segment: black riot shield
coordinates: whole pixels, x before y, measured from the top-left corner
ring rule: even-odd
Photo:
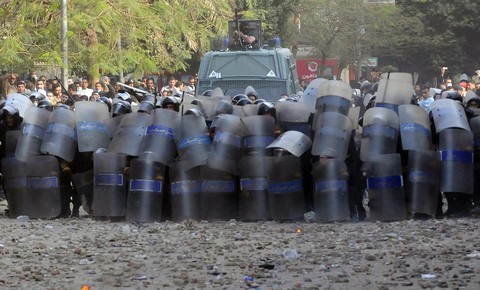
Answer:
[[[127,189],[126,184],[126,178],[124,172],[127,165],[127,156],[124,154],[114,153],[96,152],[93,154],[94,162],[94,190],[92,208],[94,216],[105,217],[120,217],[125,216],[126,212]]]
[[[312,155],[321,156],[344,160],[347,156],[350,139],[352,132],[352,124],[349,117],[340,113],[334,112],[323,112],[318,118],[314,128],[315,132],[315,135],[312,148]]]
[[[25,163],[13,157],[7,157],[2,160],[5,193],[7,193],[9,210],[10,217],[16,217],[20,215],[25,215],[31,218],[38,218],[47,219],[57,217],[60,213],[61,209],[59,179],[59,165],[57,159],[53,156],[29,156]]]
[[[475,151],[476,150],[480,150],[480,115],[470,119],[470,127],[473,134]]]
[[[305,203],[302,171],[300,158],[294,155],[287,155],[283,156],[278,156],[266,157],[269,161],[267,176],[268,184],[268,198],[270,213],[273,220],[287,220],[298,219],[302,217],[305,211]]]
[[[149,155],[153,160],[169,166],[173,163],[177,155],[174,137],[174,131],[178,126],[180,118],[180,114],[178,112],[171,110],[158,108],[154,112],[153,124],[147,127],[141,146],[140,153],[149,152]]]
[[[267,148],[276,149],[280,149],[284,150],[297,157],[299,157],[309,150],[312,145],[312,142],[308,136],[300,132],[296,131],[288,131],[283,133],[274,140],[271,144],[267,146]]]
[[[429,150],[433,149],[432,139],[430,127],[430,120],[427,112],[419,106],[407,104],[409,105],[400,105],[398,108],[400,133],[403,150]]]
[[[6,157],[2,159],[3,179],[3,187],[7,196],[9,211],[9,217],[15,218],[20,215],[26,215],[30,213],[30,209],[32,206],[29,193],[27,189],[27,176],[26,163],[21,161],[14,157]]]
[[[264,155],[271,155],[270,150],[265,148],[269,145],[274,141],[275,124],[275,120],[272,116],[258,115],[256,116],[249,116],[241,118],[241,120],[245,127],[245,135],[243,139],[243,155],[257,155],[255,154]]]
[[[277,122],[282,132],[293,130],[301,132],[310,137],[310,131],[309,116],[310,118],[312,108],[308,107],[307,103],[301,102],[279,102],[276,104],[277,118]]]
[[[473,136],[472,132],[456,128],[448,128],[443,130],[439,134],[439,148],[441,159],[441,169],[440,190],[443,192],[456,192],[473,194],[473,168],[474,164],[473,141]]]
[[[40,149],[45,131],[47,129],[50,112],[46,110],[39,108],[35,107],[31,107],[27,109],[22,125],[21,132],[16,147],[15,154],[16,158],[24,162],[25,162],[29,156],[36,155],[41,155]]]
[[[383,221],[401,220],[406,218],[406,213],[405,196],[403,188],[403,180],[401,168],[401,161],[400,154],[383,154],[373,156],[364,164],[367,180],[367,187],[369,199],[370,216],[370,220],[374,221],[378,220]]]
[[[71,174],[71,179],[75,189],[81,197],[82,207],[87,214],[92,214],[92,207],[94,188],[94,170],[92,169],[87,171],[79,173]]]
[[[190,168],[188,164],[184,161],[177,161],[170,168],[170,183],[172,220],[175,221],[189,220],[187,219],[197,220],[201,220],[201,189],[202,185],[201,178],[200,166]]]
[[[410,213],[420,213],[435,216],[437,211],[437,205],[439,194],[440,162],[440,157],[437,151],[416,150],[410,150],[408,154],[408,180],[406,188],[407,208]]]
[[[398,127],[399,125],[398,115],[390,109],[373,107],[365,112],[363,120],[363,128],[360,153],[360,157],[362,161],[366,161],[371,157],[382,154],[388,154],[395,153],[397,148]]]
[[[202,183],[201,184],[201,218],[210,221],[216,221],[221,220],[226,221],[237,218],[237,202],[238,198],[236,180],[235,176],[229,172],[217,170],[207,166],[201,166]]]
[[[75,118],[75,113],[67,109],[59,108],[50,113],[49,119],[49,123],[44,135],[40,150],[42,153],[57,156],[69,162],[73,160],[77,145],[77,136],[75,128],[76,127]]]
[[[211,145],[211,139],[208,133],[208,129],[205,120],[202,116],[188,115],[183,115],[180,120],[179,129],[175,131],[175,137],[177,145],[177,150],[179,154],[179,160],[184,161],[182,166],[187,169],[206,164]]]
[[[26,184],[28,200],[24,200],[25,204],[20,206],[26,211],[20,214],[26,215],[32,218],[50,219],[59,216],[61,212],[61,199],[59,183],[59,164],[57,158],[53,156],[30,156],[26,162],[26,176],[27,174]]]
[[[349,219],[348,179],[349,177],[347,167],[344,161],[339,159],[332,159],[322,158],[313,166],[312,175],[314,182],[314,208],[316,221],[321,222],[343,221]]]
[[[76,126],[78,142],[78,148],[79,152],[93,152],[100,148],[108,148],[110,141],[110,139],[107,128],[104,122],[109,116],[108,107],[100,102],[77,102],[75,105],[75,110]]]
[[[108,148],[108,152],[115,153],[121,153],[132,156],[138,156],[141,152],[140,151],[143,137],[147,127],[151,125],[152,119],[152,115],[142,112],[134,112],[125,115],[122,119]]]
[[[130,178],[128,191],[127,206],[126,220],[132,222],[152,222],[161,220],[162,212],[162,207],[164,187],[165,177],[165,166],[159,162],[154,161],[149,158],[140,157],[131,161],[130,168]]]
[[[248,221],[266,220],[271,218],[269,206],[268,191],[268,185],[267,174],[270,168],[268,163],[270,159],[265,156],[245,156],[240,160],[239,167],[240,173],[239,175],[240,183],[238,205],[238,214],[240,219]]]
[[[211,128],[215,128],[215,133],[213,139],[211,151],[208,157],[208,166],[215,169],[228,172],[235,175],[238,175],[238,161],[242,152],[242,139],[245,129],[239,117],[233,115],[221,114],[216,117],[212,123]]]
[[[470,132],[470,128],[466,114],[464,109],[460,103],[454,100],[450,99],[438,99],[433,102],[430,106],[432,115],[434,120],[436,133],[439,133],[445,129],[450,128],[460,128]]]
[[[348,116],[348,112],[351,106],[352,102],[352,91],[350,86],[346,82],[334,80],[330,80],[322,83],[319,88],[319,93],[320,97],[316,101],[315,110],[316,108],[317,113],[332,112],[336,112]]]

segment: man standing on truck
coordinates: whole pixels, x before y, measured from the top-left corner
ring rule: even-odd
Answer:
[[[235,30],[233,34],[233,39],[230,39],[229,44],[229,48],[233,48],[238,49],[243,47],[244,48],[251,48],[253,43],[257,41],[256,37],[252,35],[254,30],[254,29],[249,28],[248,22],[240,22],[239,26],[239,30]]]
[[[235,36],[235,34],[239,35],[244,44],[251,44],[255,42],[256,40],[255,36],[248,34],[253,30],[249,29],[248,23],[242,22],[241,22],[239,26],[239,31],[235,31],[234,34]]]

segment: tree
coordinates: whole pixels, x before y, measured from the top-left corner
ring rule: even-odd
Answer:
[[[480,3],[475,0],[453,1],[442,0],[432,1],[424,1],[401,0],[396,3],[401,9],[403,15],[418,18],[425,28],[424,39],[427,43],[424,50],[417,50],[415,54],[412,54],[413,64],[420,63],[423,67],[415,67],[419,70],[430,76],[436,75],[442,66],[448,66],[453,75],[464,73],[472,75],[474,71],[480,68],[480,61],[478,57],[480,54],[480,47],[476,44],[476,40],[480,38],[480,17],[477,12],[480,11]],[[415,45],[416,40],[413,40],[409,43]]]
[[[293,22],[295,17],[298,13],[298,7],[301,0],[236,0],[234,6],[234,8],[241,10],[244,14],[244,18],[249,19],[258,19],[262,20],[263,38],[266,41],[273,38],[277,35],[281,37],[284,46],[295,45],[297,41],[298,31],[297,25]]]
[[[369,26],[371,29],[368,40],[372,55],[379,57],[379,63],[380,67],[395,67],[404,72],[413,72],[418,71],[416,68],[425,64],[425,58],[420,60],[415,57],[421,52],[429,49],[431,40],[425,37],[425,27],[418,18],[413,16],[402,14],[398,6],[391,5],[383,6],[376,5],[378,9],[372,9],[371,19],[373,20]]]
[[[361,72],[362,67],[367,58],[371,56],[379,56],[381,66],[397,67],[405,71],[410,71],[412,64],[416,61],[412,57],[415,51],[426,48],[428,43],[425,39],[424,27],[418,18],[402,14],[400,9],[394,5],[373,1],[353,0],[347,1],[319,0],[302,1],[301,10],[302,36],[305,42],[314,47],[313,54],[321,57],[323,66],[319,68],[319,76],[323,74],[325,60],[330,57],[338,57],[340,61],[340,67],[356,67],[357,73]]]
[[[193,55],[208,50],[210,36],[226,30],[225,20],[231,16],[231,9],[227,0],[212,1],[204,0],[171,0],[165,1],[147,0],[69,0],[68,5],[69,70],[94,80],[101,74],[116,74],[122,70],[140,75],[165,71],[175,71],[185,69],[186,63]],[[51,65],[62,65],[60,53],[60,0],[35,0],[29,1],[13,0],[0,5],[0,36],[3,40],[0,44],[0,62],[4,65],[4,69],[15,71],[24,70],[39,62]],[[118,49],[119,40],[122,45],[121,54]]]
[[[313,54],[320,56],[322,63],[318,70],[319,77],[323,76],[325,68],[326,59],[333,56],[338,57],[342,57],[341,61],[343,65],[353,64],[362,59],[364,52],[360,47],[362,47],[363,33],[366,29],[367,22],[365,20],[369,17],[362,11],[367,11],[364,7],[364,1],[360,0],[343,1],[327,0],[307,0],[302,2],[300,9],[301,21],[301,34],[304,42],[314,47]]]

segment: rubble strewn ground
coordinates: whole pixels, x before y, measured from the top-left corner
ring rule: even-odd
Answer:
[[[0,201],[2,233],[0,237],[0,289],[81,289],[86,284],[92,289],[338,289],[428,289],[432,288],[465,289],[480,289],[480,233],[478,217],[454,219],[409,220],[389,223],[373,222],[320,224],[303,222],[292,223],[266,222],[246,223],[232,220],[227,222],[204,222],[186,221],[179,223],[168,222],[144,224],[98,221],[85,216],[75,219],[39,220],[21,221],[5,217],[6,201]]]

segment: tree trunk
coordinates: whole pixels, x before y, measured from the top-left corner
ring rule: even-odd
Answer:
[[[95,64],[98,60],[100,56],[98,54],[98,36],[95,30],[93,29],[88,29],[86,30],[87,38],[87,42],[90,48],[91,48],[90,53],[88,57],[87,70],[88,75],[87,77],[89,80],[90,84],[94,85],[95,83],[99,81],[100,75],[100,68],[98,68]]]
[[[322,50],[321,53],[321,63],[319,67],[318,68],[317,73],[317,77],[320,78],[324,78],[324,74],[326,67],[326,62],[328,54],[328,53]]]

